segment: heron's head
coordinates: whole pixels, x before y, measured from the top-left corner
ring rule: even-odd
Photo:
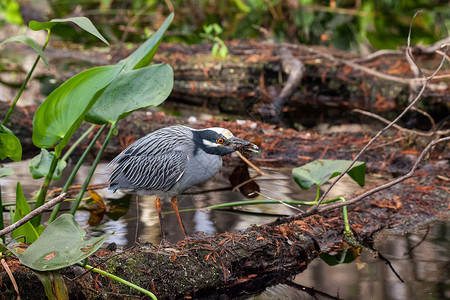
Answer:
[[[210,128],[199,130],[194,131],[194,136],[195,144],[204,151],[210,154],[213,154],[223,156],[238,150],[241,151],[247,151],[258,152],[259,148],[254,144],[242,139],[237,138],[228,130],[223,128],[213,127],[215,128]]]

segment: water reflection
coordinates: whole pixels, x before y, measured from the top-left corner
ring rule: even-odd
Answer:
[[[275,217],[237,214],[217,210],[207,211],[200,208],[222,203],[249,200],[238,191],[231,191],[228,178],[232,171],[234,165],[229,165],[212,179],[201,186],[193,188],[186,193],[178,197],[179,208],[187,231],[191,234],[202,232],[208,235],[229,231],[243,230],[252,224],[261,224],[271,221]],[[141,196],[131,195],[128,212],[119,219],[113,218],[110,211],[98,226],[87,226],[90,213],[86,211],[81,210],[76,213],[75,218],[82,227],[88,232],[88,236],[96,236],[106,233],[115,232],[108,238],[107,243],[115,243],[120,247],[129,247],[138,242],[147,242],[160,243],[160,229],[153,196]],[[269,198],[280,200],[289,200],[310,201],[315,195],[315,191],[302,191],[295,183],[292,178],[290,169],[264,169],[271,177],[259,177],[257,181],[263,196],[258,196],[255,200]],[[9,164],[15,171],[14,175],[0,179],[0,183],[2,187],[2,198],[4,203],[15,203],[15,189],[18,181],[22,184],[26,198],[30,201],[44,180],[33,180],[29,174],[27,161]],[[173,242],[184,239],[175,215],[171,213],[172,208],[170,203],[163,203],[163,216],[167,240]],[[289,207],[282,205],[256,205],[239,208],[249,212],[277,215],[289,215],[296,212]],[[106,164],[99,164],[90,184],[102,184],[107,182],[109,172],[106,168]],[[97,191],[102,198],[107,199],[107,206],[111,207],[116,200],[126,195],[119,192],[113,193],[105,188]],[[89,166],[82,166],[74,181],[73,185],[82,184],[89,170]],[[61,180],[51,183],[50,189],[61,186],[70,174],[70,166],[64,170]],[[70,203],[63,203],[62,210],[70,209]],[[9,213],[4,213],[5,220],[9,219]],[[43,216],[44,220],[48,217],[48,213]],[[251,172],[251,176],[257,175]]]
[[[178,204],[182,218],[188,233],[193,234],[200,232],[209,235],[222,232],[243,230],[252,224],[261,224],[271,221],[275,217],[262,217],[255,214],[251,215],[236,214],[228,211],[210,210],[200,209],[208,206],[235,201],[249,200],[237,191],[231,191],[228,177],[232,168],[225,168],[222,172],[203,185],[192,189],[178,197]],[[130,228],[129,237],[127,242],[124,246],[130,246],[137,242],[149,241],[155,243],[159,243],[161,238],[158,218],[154,202],[155,196],[142,196],[132,195],[130,210],[126,217],[138,228]],[[265,170],[275,178],[263,177],[258,178],[262,196],[253,199],[263,199],[269,197],[281,200],[308,200],[314,196],[314,192],[302,191],[296,187],[290,176],[290,170]],[[167,202],[162,207],[165,230],[167,240],[173,242],[184,239],[175,215],[172,211],[171,203]],[[294,213],[292,209],[283,205],[257,205],[240,208],[248,212],[280,215],[288,215]],[[111,196],[108,192],[104,191],[107,196]]]
[[[361,256],[352,263],[330,266],[320,259],[315,259],[303,273],[299,274],[294,278],[293,283],[311,288],[316,291],[313,295],[307,294],[304,290],[290,286],[282,285],[268,288],[263,294],[251,298],[255,300],[272,299],[274,292],[278,293],[276,299],[334,299],[330,297],[345,299],[372,299],[376,300],[427,299],[450,299],[450,228],[448,223],[436,223],[429,228],[420,230],[414,233],[406,234],[384,231],[377,235],[375,246],[384,257],[388,259],[396,271],[405,282],[400,281],[385,262],[375,258],[372,252],[366,249],[363,250]]]

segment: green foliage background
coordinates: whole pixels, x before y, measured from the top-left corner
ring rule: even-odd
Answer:
[[[179,0],[136,0],[130,1],[102,0],[98,1],[72,0],[32,1],[18,5],[16,1],[8,0],[0,0],[0,24],[7,22],[21,24],[20,12],[25,23],[37,16],[47,19],[64,17],[75,12],[91,19],[111,42],[138,42],[152,33],[148,28],[156,29],[172,10],[177,13],[168,36],[169,40],[191,44],[204,41],[204,26],[216,23],[223,29],[220,38],[224,40],[253,38],[331,46],[346,50],[369,50],[394,48],[404,46],[411,18],[417,10],[424,9],[423,13],[416,18],[412,38],[414,44],[420,43],[429,44],[448,36],[448,31],[450,24],[450,7],[446,0],[336,0],[222,0],[218,1],[206,0],[183,1]],[[65,40],[76,42],[95,42],[94,38],[78,34],[75,27],[67,25],[59,28],[52,33],[59,34]]]

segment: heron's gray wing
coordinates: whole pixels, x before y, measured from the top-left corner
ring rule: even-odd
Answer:
[[[168,191],[180,178],[184,172],[188,158],[187,153],[180,151],[174,151],[154,156],[124,156],[112,172],[110,178],[110,188],[115,189],[134,189],[155,190]]]
[[[111,165],[127,160],[128,157],[141,156],[154,156],[163,155],[175,150],[189,147],[192,143],[192,132],[189,128],[182,126],[173,126],[171,127],[163,128],[149,134],[141,138],[129,146],[110,162]]]

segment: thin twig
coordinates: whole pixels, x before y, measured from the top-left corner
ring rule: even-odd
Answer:
[[[370,148],[371,151],[372,149],[372,151],[376,149],[383,148],[390,145],[397,143],[405,139],[405,137],[403,136],[400,137],[395,139],[388,142],[383,143]]]
[[[404,128],[396,124],[393,124],[392,127],[402,132],[404,132],[421,136],[427,136],[427,137],[435,135],[445,135],[450,133],[450,130],[443,130],[435,131],[423,132]],[[366,111],[358,109],[354,109],[351,111],[355,112],[368,116],[369,116],[387,124],[391,123],[392,122],[376,114]],[[432,126],[434,125],[435,128],[434,122],[433,121]],[[411,109],[416,109],[413,107],[411,107]],[[424,114],[426,112],[420,111]]]
[[[233,193],[235,191],[236,191],[241,187],[253,181],[258,177],[262,175],[260,174],[259,174],[255,175],[255,176],[248,179],[243,182],[240,183],[232,188]]]
[[[366,62],[372,60],[381,56],[392,55],[399,55],[403,53],[402,51],[398,50],[388,50],[382,49],[384,50],[379,50],[364,57],[360,58],[352,59],[351,61],[359,63]]]
[[[17,300],[20,300],[21,298],[20,296],[18,287],[17,282],[16,282],[12,272],[11,271],[4,258],[1,259],[1,264],[2,264],[10,279],[17,294]]]
[[[314,212],[318,211],[319,206],[329,192],[340,179],[351,169],[354,164],[367,150],[375,141],[379,136],[398,122],[421,98],[429,82],[439,71],[442,67],[445,61],[445,57],[444,55],[438,67],[433,74],[429,77],[424,77],[425,81],[420,91],[416,97],[394,120],[378,132],[363,148],[355,157],[346,170],[339,175],[330,185],[320,198],[317,204],[312,208],[308,211]],[[408,40],[408,48],[410,47],[409,43],[410,37],[409,35]],[[408,50],[407,53],[411,53]],[[415,13],[414,17],[417,15]],[[411,34],[411,29],[409,34]]]
[[[420,113],[429,119],[429,120],[431,124],[432,129],[431,130],[432,132],[436,132],[436,124],[432,116],[427,112],[416,107],[412,107],[411,109]]]
[[[450,141],[450,136],[431,141],[419,156],[412,167],[408,173],[392,181],[382,185],[376,187],[362,194],[350,199],[343,202],[332,204],[324,205],[320,208],[315,211],[310,209],[304,213],[295,215],[290,217],[280,218],[267,225],[275,225],[293,221],[309,216],[322,213],[355,203],[367,197],[380,191],[391,187],[413,176],[419,164],[434,145],[443,142]]]
[[[426,239],[427,238],[430,231],[430,226],[428,226],[424,235],[420,241],[414,245],[410,247],[409,246],[408,252],[410,253],[417,247],[423,243]]]
[[[255,191],[253,192],[265,198],[270,200],[277,201],[281,204],[286,206],[287,207],[291,208],[291,209],[299,211],[303,213],[304,212],[303,210],[299,208],[284,202],[283,200],[276,199],[263,194],[257,191]]]
[[[406,47],[405,53],[406,59],[410,66],[410,68],[413,73],[417,78],[420,77],[425,77],[421,69],[418,65],[416,61],[414,59],[412,55],[412,51],[410,46],[413,23],[417,15],[422,12],[422,10],[418,10],[413,16],[410,23],[408,36],[407,41],[407,49]],[[410,83],[414,85],[414,82]]]
[[[11,232],[27,222],[36,216],[48,209],[63,201],[66,197],[66,193],[64,193],[46,203],[32,211],[28,214],[18,221],[5,228],[1,230],[0,231],[0,236],[3,236],[8,233]]]
[[[268,174],[263,171],[259,168],[257,167],[252,163],[238,151],[235,151],[236,154],[248,165],[252,168],[259,174],[263,176],[266,176],[275,179],[275,177]]]
[[[374,188],[360,195],[345,201],[345,202],[323,206],[322,208],[318,209],[317,213],[320,213],[342,207],[342,206],[351,204],[359,201],[375,193],[393,186],[413,176],[419,164],[434,145],[443,142],[450,141],[450,136],[446,136],[448,137],[441,138],[433,141],[429,143],[419,156],[409,172],[403,176],[399,177],[392,181],[382,185]]]

